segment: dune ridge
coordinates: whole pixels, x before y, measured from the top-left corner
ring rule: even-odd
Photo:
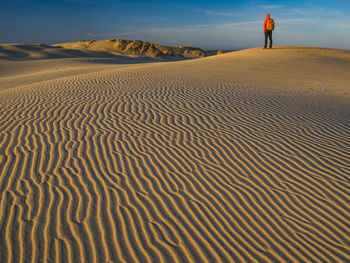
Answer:
[[[99,71],[47,80],[0,91],[0,262],[169,262],[347,262],[350,254],[348,213],[349,201],[350,147],[348,104],[337,92],[334,101],[325,87],[315,83],[311,92],[310,79],[300,77],[303,69],[293,71],[300,79],[281,85],[281,80],[268,78],[264,72],[259,73],[260,64],[249,61],[249,57],[263,57],[267,55],[260,50],[250,50],[197,60],[105,68]],[[318,59],[319,71],[326,70],[338,75],[339,83],[325,77],[322,85],[337,84],[340,92],[345,92],[345,71],[338,71],[336,66],[325,69]],[[293,51],[277,50],[271,58],[276,62],[294,58]],[[245,69],[252,66],[250,79]],[[240,61],[240,57],[248,60],[247,65]],[[297,50],[304,53],[308,62],[308,51]],[[335,58],[331,50],[327,55]],[[296,84],[305,86],[295,88]]]

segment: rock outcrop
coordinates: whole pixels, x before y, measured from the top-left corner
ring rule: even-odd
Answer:
[[[72,43],[56,44],[53,46],[60,46],[64,48],[71,49],[76,49],[97,52],[105,52],[114,54],[125,55],[156,57],[170,58],[173,57],[202,57],[206,56],[206,52],[199,48],[186,46],[182,46],[172,47],[160,45],[144,41],[138,40],[110,39],[112,40],[99,40],[101,41],[88,40],[80,41]]]

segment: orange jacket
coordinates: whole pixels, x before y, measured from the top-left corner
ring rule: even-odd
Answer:
[[[264,33],[266,30],[267,21],[270,19],[270,14],[268,14],[267,13],[266,18],[264,22]]]

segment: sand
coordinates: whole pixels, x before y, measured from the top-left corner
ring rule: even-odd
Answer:
[[[350,51],[295,47],[280,47],[272,50],[252,49],[199,59],[173,62],[133,63],[133,58],[106,59],[67,54],[58,58],[48,56],[45,48],[31,52],[27,47],[1,45],[0,66],[0,262],[350,262],[349,232],[350,112]],[[29,55],[24,58],[10,52],[11,48]]]

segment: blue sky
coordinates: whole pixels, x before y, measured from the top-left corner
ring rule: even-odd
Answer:
[[[192,0],[186,1],[181,0],[145,1],[134,0],[130,1],[102,0],[0,0],[0,43],[45,43],[49,44],[76,41],[84,39],[108,39],[117,38],[145,40],[167,45],[187,45],[198,46],[205,49],[237,49],[261,46],[264,41],[262,27],[266,13],[270,13],[276,24],[276,29],[273,36],[275,45],[288,45],[311,46],[350,49],[350,0],[316,1],[203,1]]]

